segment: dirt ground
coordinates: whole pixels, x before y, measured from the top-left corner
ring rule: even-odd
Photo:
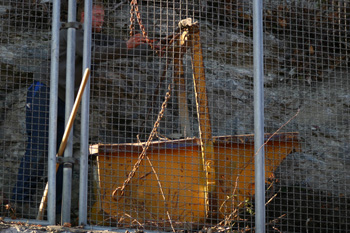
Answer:
[[[65,232],[80,233],[91,232],[95,233],[102,232],[113,232],[115,231],[111,231],[103,230],[105,231],[97,230],[93,230],[85,229],[81,226],[75,227],[64,226],[52,225],[46,226],[33,224],[29,224],[27,223],[14,221],[12,222],[5,221],[1,219],[0,222],[0,232],[3,233],[14,233],[18,232],[25,233],[30,233],[52,232],[54,233]],[[120,232],[128,232],[126,231],[117,231]]]

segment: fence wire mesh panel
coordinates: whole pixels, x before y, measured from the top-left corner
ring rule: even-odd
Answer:
[[[254,182],[253,35],[253,1],[234,0],[138,1],[117,1],[93,0],[92,47],[89,126],[81,125],[79,111],[75,120],[73,138],[73,157],[80,158],[80,127],[89,127],[89,162],[88,225],[124,229],[165,231],[240,232],[255,232]],[[265,0],[263,8],[265,115],[265,140],[266,232],[345,232],[349,231],[348,208],[349,124],[348,39],[350,7],[348,1],[281,1]],[[0,149],[2,158],[0,182],[1,192],[1,216],[13,218],[36,219],[47,178],[47,164],[49,97],[49,72],[52,13],[52,1],[0,0],[0,54],[1,72],[0,95]],[[67,27],[76,27],[76,88],[80,84],[82,72],[83,30],[78,24],[62,24],[60,40],[61,46],[58,115],[57,144],[61,143],[64,127],[65,80],[66,62],[65,52]],[[78,224],[79,164],[73,166],[71,224]],[[77,21],[83,23],[85,17],[83,0],[77,0]],[[68,1],[61,1],[61,22],[67,22]],[[63,177],[60,168],[56,176]],[[58,192],[57,207],[61,200]]]
[[[49,48],[51,41],[50,31],[51,23],[51,5],[47,3],[40,3],[36,1],[7,0],[0,2],[0,45],[1,51],[0,55],[1,71],[0,94],[0,133],[1,175],[0,182],[1,196],[0,200],[2,217],[35,219],[37,214],[43,188],[46,182],[47,166],[47,151],[49,84]]]
[[[106,37],[95,37],[95,43],[105,43],[114,53],[114,58],[107,61],[101,60],[101,55],[95,52],[91,87],[90,132],[91,167],[89,213],[89,223],[95,225],[165,231],[212,229],[216,231],[254,231],[254,166],[253,61],[252,2],[244,1],[140,1],[102,2],[106,15],[102,32]],[[267,175],[271,180],[267,185],[273,195],[273,174],[285,157],[299,148],[297,132],[271,132],[266,135]],[[134,49],[126,50],[124,44],[114,41],[121,38],[126,41],[138,35],[142,35],[144,43]]]
[[[287,156],[275,173],[274,180],[274,189],[270,196],[270,201],[267,205],[267,213],[268,229],[283,232],[349,232],[348,198],[349,192],[349,169],[348,165],[349,153],[348,144],[349,138],[348,107],[349,77],[348,45],[349,29],[349,16],[350,10],[348,1],[265,1],[264,14],[265,50],[265,122],[266,132],[274,132],[290,119],[296,116],[292,121],[285,125],[282,131],[288,131],[299,132],[300,151]]]
[[[236,231],[254,231],[254,190],[253,137],[245,134],[253,133],[253,62],[252,1],[189,1],[183,2],[140,1],[136,2],[104,3],[109,10],[107,15],[109,20],[104,30],[107,34],[121,33],[127,39],[131,27],[157,44],[145,55],[104,63],[96,70],[92,93],[92,105],[91,140],[101,143],[92,147],[96,157],[93,168],[93,182],[90,219],[91,223],[109,226],[164,230],[188,229],[193,230],[206,229]],[[265,1],[263,12],[264,19],[265,77],[266,186],[267,232],[338,232],[347,230],[347,214],[345,206],[347,202],[347,146],[348,133],[346,116],[347,80],[347,50],[348,4],[344,1]],[[200,78],[205,76],[205,89],[196,82],[196,71]],[[184,27],[180,21],[187,18],[192,18],[191,26]],[[197,44],[203,49],[201,55],[196,48]]]

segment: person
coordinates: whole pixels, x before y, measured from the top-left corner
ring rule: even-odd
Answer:
[[[12,192],[11,204],[14,208],[23,209],[37,208],[32,198],[35,194],[38,183],[43,181],[45,161],[47,157],[48,143],[49,107],[49,98],[50,92],[48,84],[44,81],[46,72],[38,72],[34,77],[34,82],[28,89],[27,93],[26,108],[26,120],[27,142],[26,150],[19,167],[17,176],[17,180]],[[103,5],[94,5],[92,9],[92,49],[93,57],[92,64],[106,61],[110,58],[117,58],[128,57],[138,55],[142,56],[150,53],[150,49],[145,40],[140,34],[136,34],[127,41],[113,39],[113,46],[105,42],[112,40],[101,33],[105,15],[105,11]],[[57,152],[64,133],[65,119],[65,97],[66,81],[67,49],[67,29],[60,29],[59,68],[58,95],[57,138]],[[75,88],[77,92],[82,79],[83,69],[83,47],[84,33],[83,29],[77,29],[76,34],[75,67]],[[59,166],[57,173],[56,189],[57,191],[56,197],[57,205],[56,213],[60,213],[62,196],[63,167]],[[84,23],[85,14],[86,13],[82,12],[80,22]],[[23,212],[21,216],[26,216]]]

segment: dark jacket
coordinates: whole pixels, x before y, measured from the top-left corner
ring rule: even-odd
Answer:
[[[92,66],[98,63],[107,61],[109,59],[113,59],[129,57],[136,56],[134,55],[142,56],[146,55],[152,52],[148,45],[139,46],[137,49],[127,50],[127,46],[125,41],[120,40],[113,38],[107,36],[99,33],[100,34],[92,34],[92,52],[91,56],[93,60],[91,62]],[[59,61],[59,74],[58,91],[58,95],[60,99],[65,100],[66,78],[67,54],[67,29],[62,29],[60,32],[60,38]],[[79,28],[76,32],[76,38],[75,61],[75,91],[77,92],[79,88],[82,78],[83,72],[83,51],[84,31]]]

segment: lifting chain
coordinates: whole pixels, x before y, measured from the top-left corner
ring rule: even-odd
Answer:
[[[180,36],[180,28],[173,34],[168,36],[161,40],[159,42],[158,46],[154,45],[155,40],[149,39],[148,34],[142,22],[141,15],[140,10],[139,12],[138,1],[136,0],[131,0],[130,5],[130,24],[129,28],[130,30],[130,36],[131,38],[134,34],[135,30],[135,14],[138,23],[142,32],[142,34],[145,39],[147,44],[155,51],[157,55],[161,57],[166,46],[170,46],[174,41],[174,40]]]
[[[141,15],[141,13],[140,13],[137,0],[131,0],[130,5],[131,9],[130,7],[130,36],[131,38],[134,34],[135,28],[135,17],[134,17],[136,14],[137,21],[139,25],[142,32],[142,34],[146,41],[152,49],[156,51],[157,55],[158,54],[158,50],[155,49],[153,42],[153,40],[150,40],[147,33],[145,28],[142,22]]]
[[[170,100],[171,93],[171,89],[172,91],[171,85],[168,85],[168,90],[166,94],[165,99],[162,105],[161,110],[158,115],[158,117],[150,134],[148,139],[143,148],[142,152],[139,156],[137,161],[134,165],[132,170],[128,175],[127,179],[126,179],[121,187],[118,187],[113,191],[112,196],[115,201],[117,201],[124,195],[124,191],[126,187],[134,176],[140,165],[146,155],[146,153],[154,137],[155,136],[161,120],[164,114],[169,98]]]

